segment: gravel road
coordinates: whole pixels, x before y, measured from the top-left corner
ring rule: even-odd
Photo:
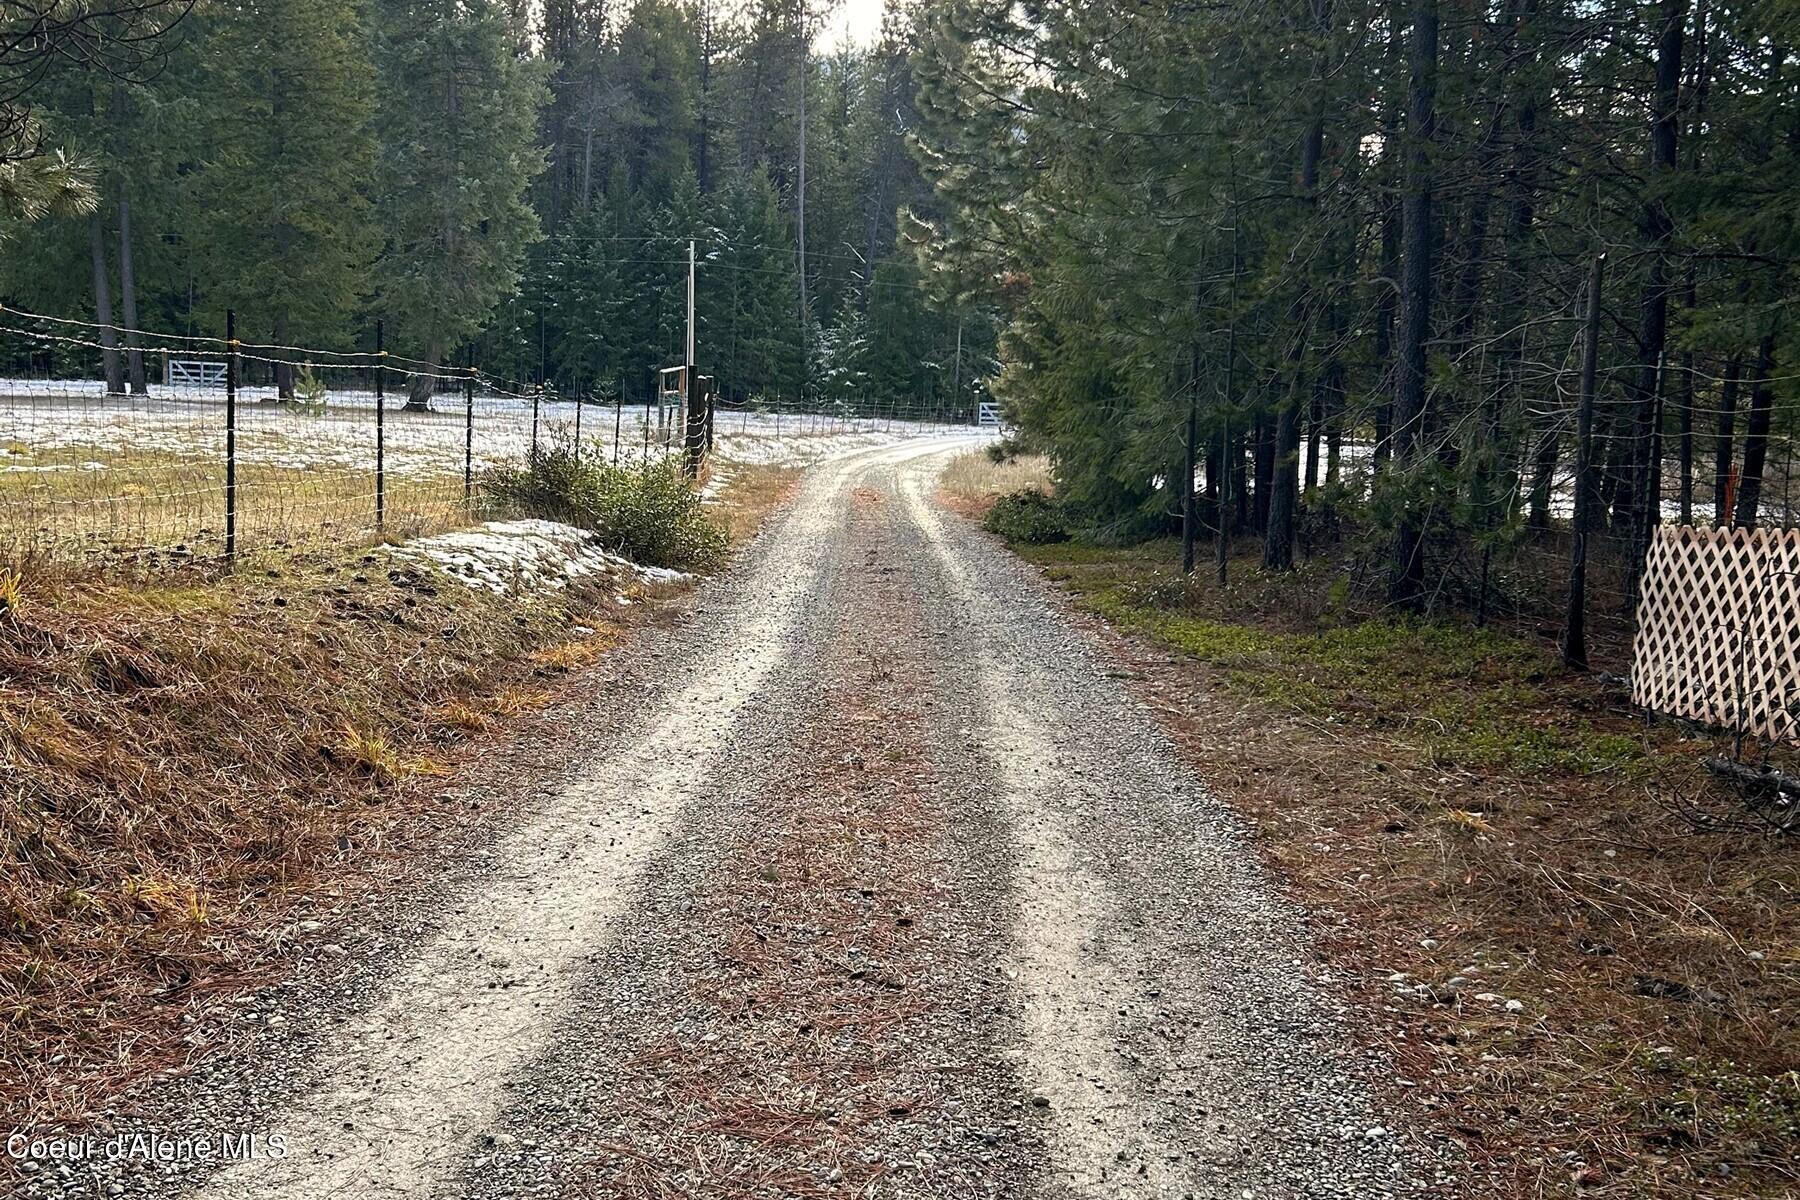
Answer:
[[[624,649],[581,732],[537,748],[533,763],[490,763],[490,785],[531,789],[505,827],[401,903],[360,915],[348,952],[311,958],[229,1060],[166,1085],[115,1122],[179,1136],[231,1130],[283,1136],[287,1153],[231,1163],[85,1164],[28,1177],[27,1196],[195,1196],[210,1200],[559,1196],[1262,1197],[1457,1195],[1454,1171],[1380,1101],[1385,1065],[1356,1050],[1297,914],[1265,875],[1232,813],[1200,787],[1099,649],[1034,573],[934,499],[936,472],[968,441],[938,439],[861,452],[812,467],[796,500],[678,624]]]

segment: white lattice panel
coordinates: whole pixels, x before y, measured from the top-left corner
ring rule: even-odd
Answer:
[[[1800,529],[1708,529],[1668,525],[1658,529],[1647,558],[1634,651],[1633,701],[1658,713],[1686,717],[1772,739],[1789,740],[1800,730]]]

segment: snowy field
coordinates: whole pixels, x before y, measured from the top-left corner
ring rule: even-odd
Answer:
[[[226,443],[226,406],[218,389],[171,389],[153,385],[149,397],[107,397],[98,383],[0,380],[0,471],[103,469],[105,452],[224,459]],[[541,443],[574,438],[578,427],[582,443],[625,460],[664,453],[663,441],[680,442],[674,411],[660,414],[654,405],[606,406],[560,401],[531,402],[477,395],[471,423],[460,397],[439,396],[431,413],[408,413],[390,395],[383,415],[386,469],[401,474],[460,474],[467,443],[476,469],[522,459],[536,437]],[[275,403],[272,388],[242,390],[237,408],[238,462],[296,469],[373,470],[376,445],[374,396],[364,392],[335,392],[322,407]],[[939,423],[905,419],[721,410],[715,419],[715,451],[720,457],[746,463],[787,464],[943,429]],[[76,449],[96,451],[80,463],[56,452]]]
[[[11,550],[96,552],[115,548],[174,547],[209,553],[222,544],[228,429],[222,389],[152,387],[146,397],[107,396],[99,382],[0,379],[0,538]],[[385,527],[405,534],[466,522],[476,511],[464,489],[465,461],[471,477],[500,464],[522,462],[532,446],[569,445],[579,436],[582,453],[625,465],[680,452],[679,413],[653,405],[611,406],[477,394],[470,411],[460,395],[439,395],[428,413],[403,412],[401,398],[390,394],[382,411],[380,464],[385,484]],[[276,403],[272,387],[245,387],[238,394],[235,437],[240,545],[248,548],[306,538],[343,538],[373,530],[377,439],[375,398],[371,391],[330,391],[323,404]],[[720,409],[715,419],[713,493],[737,464],[793,465],[945,430],[945,425],[920,420]]]

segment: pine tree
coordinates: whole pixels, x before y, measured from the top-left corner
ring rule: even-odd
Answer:
[[[343,340],[346,322],[366,296],[377,239],[369,196],[374,170],[372,67],[362,9],[354,0],[246,0],[207,12],[206,53],[198,82],[207,101],[202,119],[203,165],[189,176],[187,195],[206,219],[195,223],[193,237],[211,311],[236,309],[239,335],[280,347],[332,345]],[[294,398],[294,369],[283,361],[276,371],[280,398]]]
[[[386,244],[377,265],[376,310],[390,322],[390,342],[427,364],[410,377],[407,408],[426,409],[446,350],[478,331],[518,284],[526,250],[539,237],[539,222],[525,197],[544,160],[537,144],[538,110],[544,96],[541,64],[521,59],[516,52],[521,34],[497,0],[375,0],[379,88],[377,130],[382,152],[377,175],[377,214]]]
[[[792,283],[794,248],[790,222],[781,209],[780,199],[768,175],[759,169],[729,188],[720,215],[716,249],[708,256],[702,304],[718,303],[717,315],[709,319],[710,344],[719,348],[714,358],[726,396],[735,402],[798,398],[800,386],[800,346],[793,316]]]

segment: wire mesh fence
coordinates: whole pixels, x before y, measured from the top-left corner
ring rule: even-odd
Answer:
[[[1729,526],[1740,523],[1773,530],[1800,527],[1800,408],[1772,404],[1759,434],[1747,437],[1743,415],[1720,406],[1724,377],[1695,368],[1684,382],[1672,370],[1665,390],[1687,401],[1647,429],[1637,425],[1636,401],[1617,379],[1596,399],[1588,462],[1585,579],[1587,621],[1596,643],[1596,666],[1624,672],[1636,630],[1646,554],[1659,528]],[[1572,567],[1573,519],[1577,503],[1576,402],[1555,392],[1530,408],[1528,427],[1498,431],[1490,442],[1471,416],[1465,425],[1436,430],[1428,470],[1463,462],[1492,447],[1486,506],[1471,499],[1471,488],[1445,495],[1426,523],[1438,536],[1430,547],[1432,606],[1557,627],[1564,620]],[[1332,476],[1368,494],[1379,472],[1371,443],[1345,440],[1338,449],[1339,473]],[[1633,490],[1647,490],[1657,498],[1647,505],[1634,497]],[[1302,520],[1311,510],[1309,487],[1302,503]],[[1373,560],[1368,570],[1381,573],[1389,564]]]
[[[8,558],[92,559],[118,556],[211,558],[312,544],[404,537],[477,521],[491,515],[480,478],[496,466],[525,463],[536,450],[568,444],[611,464],[627,465],[682,452],[685,419],[678,400],[647,388],[628,404],[623,386],[570,397],[540,385],[492,378],[474,365],[439,367],[381,347],[379,331],[367,349],[341,350],[261,345],[220,337],[164,336],[6,310],[0,315],[0,509],[0,548]],[[969,422],[963,415],[923,404],[873,406],[846,399],[829,403],[743,405],[714,412],[708,441],[740,462],[790,462],[850,442],[870,442]]]

